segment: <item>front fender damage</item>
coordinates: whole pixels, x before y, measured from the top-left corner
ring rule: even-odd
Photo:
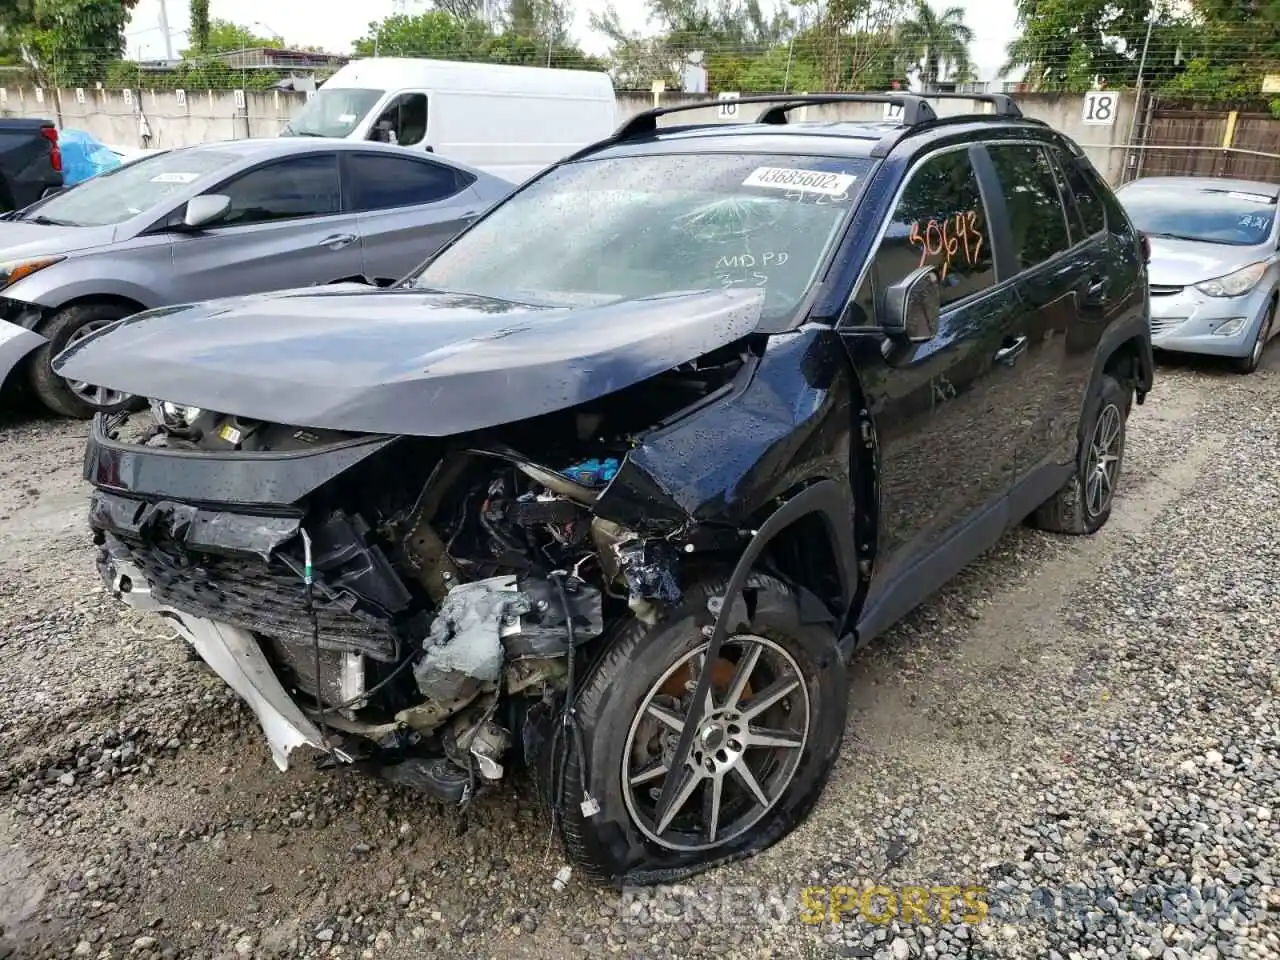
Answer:
[[[572,714],[579,655],[630,619],[657,625],[693,582],[729,570],[752,542],[777,499],[809,481],[798,463],[837,475],[847,455],[832,429],[843,411],[838,370],[823,366],[816,332],[764,341],[746,338],[659,377],[567,410],[454,438],[380,437],[287,426],[164,402],[96,426],[91,523],[102,551],[103,577],[125,603],[162,614],[256,713],[279,767],[304,745],[450,803],[463,803],[533,750],[535,718]],[[142,431],[127,426],[129,416],[157,418]],[[236,483],[199,479],[235,469]],[[257,503],[246,477],[263,487]],[[184,500],[183,488],[207,494]]]

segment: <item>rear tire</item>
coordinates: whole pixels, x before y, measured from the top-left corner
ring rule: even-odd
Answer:
[[[593,882],[614,886],[670,882],[764,851],[807,818],[824,789],[839,752],[847,713],[847,673],[832,629],[802,622],[795,593],[778,579],[761,575],[751,577],[721,651],[722,669],[713,675],[716,709],[698,711],[700,733],[682,775],[699,781],[670,824],[660,830],[655,805],[667,775],[635,777],[642,766],[651,773],[668,760],[677,737],[669,718],[687,714],[700,651],[708,642],[703,630],[714,623],[707,600],[724,595],[727,580],[696,583],[662,622],[652,628],[633,619],[608,641],[577,695],[576,714],[586,755],[589,792],[600,808],[592,817],[583,815],[582,770],[577,750],[568,748],[560,829],[569,861]],[[552,751],[545,740],[534,760],[545,802],[553,809],[564,747]],[[736,711],[728,693],[734,670],[755,651],[747,684]],[[751,705],[766,703],[765,689],[789,691],[753,716]],[[710,805],[718,800],[715,837],[707,829]],[[750,785],[755,783],[767,802],[756,801]],[[650,707],[667,711],[665,722]]]
[[[88,332],[130,315],[134,311],[118,304],[83,304],[64,308],[54,314],[37,329],[48,341],[32,354],[30,372],[32,390],[43,405],[56,414],[73,419],[87,419],[98,413],[112,413],[135,406],[138,401],[130,395],[104,391],[101,395],[109,402],[94,403],[74,390],[68,381],[53,371],[51,363],[71,342]]]
[[[1127,419],[1132,405],[1132,393],[1109,373],[1103,373],[1098,384],[1099,394],[1087,424],[1082,425],[1077,461],[1072,474],[1056,494],[1037,509],[1031,517],[1031,524],[1044,531],[1069,535],[1090,535],[1103,527],[1110,517],[1115,491],[1122,469]]]

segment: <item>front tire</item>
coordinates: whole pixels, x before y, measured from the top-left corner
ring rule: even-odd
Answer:
[[[1250,354],[1242,358],[1233,358],[1232,365],[1236,372],[1245,375],[1253,373],[1258,369],[1273,327],[1277,311],[1277,301],[1273,299],[1270,304],[1268,310],[1261,323]]]
[[[847,673],[832,629],[802,622],[795,593],[775,577],[753,576],[731,612],[734,619],[713,670],[712,701],[695,710],[690,702],[713,621],[707,602],[723,594],[727,581],[701,582],[688,590],[679,606],[654,628],[633,620],[610,640],[580,690],[575,711],[587,759],[585,780],[600,810],[590,817],[582,813],[582,766],[577,751],[569,747],[560,831],[570,862],[595,882],[611,885],[670,882],[761,851],[780,840],[807,817],[821,794],[837,758],[847,714]],[[682,724],[693,713],[698,733],[687,762],[676,775],[667,770]],[[671,789],[676,801],[660,812],[656,803],[669,776],[679,777]],[[545,777],[544,794],[553,803],[557,777]]]
[[[114,304],[84,304],[67,307],[53,314],[38,330],[48,341],[31,355],[30,377],[33,391],[44,406],[56,414],[73,419],[87,419],[98,413],[113,413],[134,406],[135,400],[131,395],[66,380],[53,371],[52,362],[64,349],[83,337],[131,314],[128,308]]]
[[[1031,519],[1033,526],[1048,532],[1071,535],[1091,535],[1104,526],[1110,517],[1115,491],[1123,463],[1127,419],[1131,408],[1132,394],[1111,374],[1105,373],[1100,377],[1098,398],[1089,421],[1082,430],[1076,466],[1071,475],[1055,495],[1036,510]]]

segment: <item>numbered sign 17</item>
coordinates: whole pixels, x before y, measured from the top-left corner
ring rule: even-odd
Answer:
[[[902,122],[904,112],[902,104],[886,103],[884,106],[884,120],[892,122]]]

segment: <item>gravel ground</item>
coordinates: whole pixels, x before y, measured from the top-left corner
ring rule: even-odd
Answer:
[[[771,851],[683,886],[618,892],[551,884],[561,863],[523,783],[477,802],[463,818],[381,784],[297,768],[282,776],[271,764],[252,717],[164,629],[105,598],[92,567],[79,472],[84,425],[40,421],[0,427],[0,821],[0,957],[273,957],[570,956],[981,957],[1280,958],[1280,655],[1280,347],[1259,374],[1244,379],[1201,365],[1161,368],[1157,390],[1131,421],[1123,497],[1103,534],[1080,541],[1020,530],[854,663],[847,739],[832,782],[813,818]],[[928,897],[926,917],[901,909]]]

